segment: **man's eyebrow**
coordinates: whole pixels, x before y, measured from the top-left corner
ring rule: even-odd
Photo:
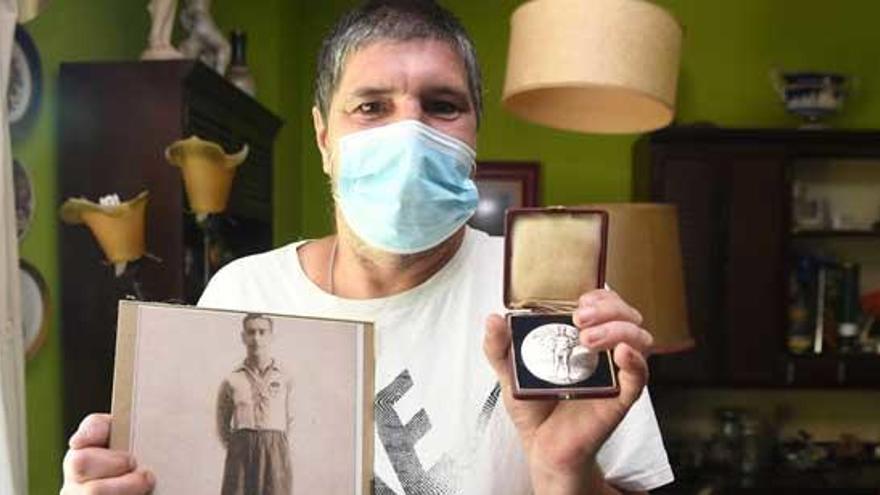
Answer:
[[[393,88],[388,87],[378,86],[366,86],[358,88],[351,92],[348,96],[350,98],[362,98],[374,96],[382,96],[394,92]]]
[[[439,85],[437,86],[430,86],[423,92],[428,94],[435,95],[447,95],[456,96],[467,97],[468,95],[467,91],[461,89],[453,86],[443,85]]]
[[[434,97],[450,97],[459,101],[459,103],[466,104],[471,104],[471,100],[469,92],[453,86],[443,85],[433,86],[426,88],[423,92],[424,96]]]
[[[438,85],[425,88],[421,93],[430,96],[449,96],[469,100],[469,92],[456,87],[448,85]],[[347,96],[350,98],[361,98],[387,95],[396,91],[394,88],[383,86],[366,86],[355,89]]]

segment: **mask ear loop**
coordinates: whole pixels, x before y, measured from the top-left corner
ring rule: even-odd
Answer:
[[[334,282],[334,270],[336,259],[337,252],[338,248],[338,236],[334,238],[333,243],[329,257],[328,264],[328,271],[327,275],[328,281],[328,290],[331,295],[335,295]]]

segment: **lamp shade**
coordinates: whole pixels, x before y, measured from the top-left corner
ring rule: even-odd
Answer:
[[[149,192],[144,191],[131,200],[117,204],[109,205],[95,203],[83,198],[70,198],[61,206],[60,215],[65,224],[86,224],[102,249],[108,261],[115,263],[123,263],[136,260],[145,254],[145,218]]]
[[[643,325],[652,335],[655,341],[651,352],[660,353],[678,352],[693,347],[694,342],[689,333],[677,214],[676,208],[672,205],[648,203],[608,203],[587,205],[591,208],[609,211],[609,222],[606,267],[606,282],[628,303],[640,311],[644,319]]]
[[[240,151],[234,154],[226,154],[219,144],[201,139],[195,136],[177,141],[166,148],[165,155],[168,162],[172,165],[181,168],[186,192],[190,207],[199,219],[203,219],[206,215],[225,211],[237,168],[248,156],[248,146],[245,144]]]
[[[518,117],[545,126],[572,131],[598,133],[638,133],[663,127],[673,121],[683,27],[663,8],[642,0],[532,0],[519,7],[512,15],[507,68],[502,98],[503,106]]]

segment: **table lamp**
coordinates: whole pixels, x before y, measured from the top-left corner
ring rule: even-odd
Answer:
[[[644,320],[642,326],[652,334],[654,341],[651,352],[664,354],[683,351],[695,346],[689,330],[676,206],[667,204],[647,203],[604,203],[585,205],[590,208],[605,210],[609,213],[609,224],[606,266],[606,281],[609,287],[621,295],[624,300],[641,312]]]
[[[590,133],[637,133],[664,127],[673,120],[683,28],[676,19],[662,8],[644,0],[532,0],[518,7],[512,16],[507,68],[501,103],[508,111],[526,120],[553,128]]]

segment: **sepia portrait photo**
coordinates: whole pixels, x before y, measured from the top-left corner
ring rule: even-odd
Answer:
[[[371,327],[366,323],[199,309],[178,306],[121,302],[115,371],[111,447],[128,450],[157,474],[156,494],[199,493],[225,495],[282,495],[320,493],[335,494],[366,493],[370,474],[372,429],[371,422]]]

